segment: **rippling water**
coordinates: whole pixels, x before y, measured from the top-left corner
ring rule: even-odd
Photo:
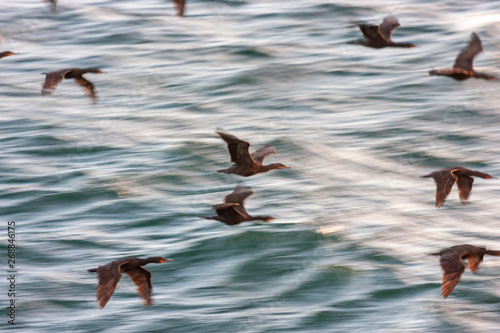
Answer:
[[[419,176],[443,167],[461,165],[500,176],[500,91],[498,83],[471,79],[463,82],[427,75],[428,69],[449,67],[474,30],[482,39],[485,52],[477,57],[475,66],[485,72],[500,76],[500,18],[496,1],[305,1],[189,1],[185,18],[177,18],[169,0],[111,0],[61,1],[57,14],[49,13],[46,2],[21,0],[5,2],[0,17],[1,49],[23,53],[0,60],[0,143],[0,210],[3,221],[17,222],[17,330],[32,332],[495,332],[500,322],[500,261],[487,257],[478,276],[466,271],[460,284],[446,302],[440,298],[441,268],[429,253],[453,245],[467,243],[498,248],[499,180],[476,180],[469,206],[461,206],[455,188],[441,210],[434,209],[434,183]],[[95,299],[97,279],[85,270],[125,256],[159,256],[174,258],[174,263],[147,266],[153,274],[154,306],[143,307],[132,282],[125,276],[105,310],[98,309]],[[214,172],[230,165],[225,145],[214,132],[219,127],[259,147],[271,141],[279,153],[267,162],[282,162],[294,168],[245,178]],[[247,202],[248,212],[277,216],[271,223],[254,222],[232,227],[197,217],[210,214],[211,205],[221,202],[240,179],[256,192]],[[401,24],[392,39],[417,44],[418,48],[374,50],[344,43],[362,36],[348,20],[357,18],[378,24],[388,14],[396,14]],[[40,97],[42,73],[69,67],[98,67],[108,73],[87,76],[96,86],[99,102],[93,106],[72,81],[62,82],[51,97]],[[6,301],[7,283],[2,283],[2,299]],[[0,327],[11,328],[4,315]],[[7,253],[5,236],[0,251]]]

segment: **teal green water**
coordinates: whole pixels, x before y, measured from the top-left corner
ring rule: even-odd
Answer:
[[[461,205],[455,188],[441,210],[434,207],[434,183],[418,177],[443,167],[459,165],[500,176],[500,84],[476,80],[459,82],[426,74],[430,69],[449,67],[474,30],[482,39],[485,52],[476,57],[475,66],[483,72],[500,75],[500,15],[495,1],[336,1],[189,1],[185,19],[176,17],[169,0],[93,0],[73,2],[61,0],[57,14],[48,13],[45,1],[6,1],[0,14],[1,50],[13,50],[22,54],[0,60],[0,212],[5,228],[1,238],[2,276],[7,276],[7,221],[16,221],[17,267],[16,328],[6,324],[7,282],[0,284],[2,311],[1,330],[37,332],[496,332],[500,321],[500,260],[487,256],[478,275],[465,271],[461,282],[447,300],[440,299],[441,270],[437,258],[427,254],[462,242],[499,249],[500,181],[477,179],[468,206]],[[105,310],[98,309],[95,298],[97,278],[85,270],[127,256],[165,256],[176,261],[148,266],[153,275],[153,307],[143,307],[132,282],[125,275]],[[214,132],[219,127],[259,147],[271,141],[279,153],[265,162],[281,162],[294,168],[244,178],[214,172],[231,164],[224,142]],[[233,227],[197,217],[212,214],[211,205],[221,202],[240,180],[256,192],[246,203],[249,213],[277,216],[271,223],[252,222]],[[392,39],[419,45],[413,49],[370,49],[344,43],[361,38],[360,31],[349,23],[350,18],[377,23],[391,12],[402,23]],[[98,67],[108,73],[86,76],[95,84],[99,102],[93,106],[72,81],[62,82],[52,96],[39,96],[44,72],[71,67]]]

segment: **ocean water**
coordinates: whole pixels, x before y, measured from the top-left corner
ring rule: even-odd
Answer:
[[[500,260],[487,256],[477,276],[466,270],[459,285],[447,300],[440,298],[441,272],[437,258],[428,254],[463,242],[499,249],[500,180],[476,180],[468,206],[461,205],[455,188],[441,209],[434,207],[435,186],[432,180],[418,178],[437,169],[459,165],[500,176],[500,83],[472,79],[460,82],[443,77],[428,77],[429,69],[450,67],[472,32],[479,34],[485,51],[475,59],[476,70],[500,76],[500,18],[497,1],[338,1],[318,0],[218,1],[188,0],[185,19],[177,17],[169,0],[111,0],[60,1],[57,13],[51,13],[44,1],[18,0],[3,3],[0,15],[1,49],[22,53],[0,60],[0,212],[4,225],[0,248],[2,259],[2,331],[49,332],[498,332],[500,317]],[[175,262],[148,265],[153,281],[153,307],[143,306],[130,279],[124,275],[110,302],[102,311],[96,304],[97,277],[85,270],[128,256],[165,256]],[[214,132],[219,128],[251,142],[253,150],[271,142],[279,152],[265,162],[281,162],[293,167],[245,178],[215,172],[230,165],[225,143]],[[197,216],[212,215],[211,206],[221,202],[240,180],[256,192],[246,203],[249,214],[275,215],[275,221],[247,223],[232,227]],[[390,13],[397,16],[402,26],[393,33],[393,41],[416,43],[413,49],[371,49],[345,43],[362,37],[352,19],[378,23]],[[94,105],[71,80],[61,83],[52,96],[39,96],[45,72],[73,67],[98,67],[107,73],[86,75],[95,85],[99,101]],[[7,221],[16,221],[16,326],[8,324]]]

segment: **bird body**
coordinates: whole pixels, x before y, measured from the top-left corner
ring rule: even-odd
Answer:
[[[396,43],[391,40],[392,32],[400,26],[398,21],[395,17],[387,16],[380,25],[372,25],[364,23],[356,23],[363,34],[364,40],[353,41],[347,43],[361,45],[373,48],[395,47],[412,48],[416,46],[411,43]]]
[[[476,72],[473,68],[473,61],[476,55],[484,51],[483,50],[482,43],[477,34],[472,33],[470,40],[465,48],[460,52],[456,58],[452,69],[448,69],[434,70],[429,71],[429,75],[446,76],[450,77],[456,80],[462,81],[472,77],[477,78],[488,80],[496,80],[496,76],[491,76],[487,74],[481,73]]]
[[[436,171],[421,177],[422,178],[432,177],[434,179],[437,186],[436,195],[436,207],[440,208],[451,191],[452,187],[456,182],[459,192],[459,197],[463,205],[467,203],[472,187],[474,180],[472,176],[480,177],[486,179],[497,178],[488,174],[472,170],[462,167],[454,167],[450,168],[447,168]]]
[[[268,221],[274,218],[270,216],[252,216],[248,214],[244,206],[244,201],[250,196],[254,194],[254,193],[251,189],[243,187],[238,184],[233,191],[233,192],[226,196],[223,204],[218,204],[213,206],[217,214],[216,216],[199,216],[201,218],[217,220],[228,225],[236,225],[246,221],[259,220]]]
[[[500,251],[488,250],[484,247],[480,247],[468,244],[464,244],[462,245],[453,246],[436,253],[432,253],[432,255],[440,256],[440,264],[444,272],[442,282],[441,292],[443,298],[447,298],[459,282],[462,274],[465,270],[465,266],[462,260],[466,259],[471,272],[476,273],[479,266],[483,259],[484,255],[500,255]]]
[[[85,69],[73,68],[51,72],[41,74],[46,74],[46,78],[41,91],[42,96],[48,95],[52,94],[57,87],[60,82],[65,79],[75,79],[76,83],[85,89],[86,95],[92,99],[95,102],[97,98],[94,89],[94,85],[89,81],[82,77],[87,73],[93,73],[100,74],[103,72],[99,69],[89,68]]]
[[[266,157],[271,154],[276,154],[276,149],[269,145],[267,145],[251,154],[249,152],[250,143],[242,140],[232,135],[219,131],[217,132],[219,136],[226,142],[231,159],[234,165],[227,169],[218,170],[219,173],[237,174],[246,177],[259,173],[265,172],[276,169],[291,168],[279,163],[274,163],[267,165],[263,165],[263,162]]]
[[[137,286],[138,294],[145,299],[145,305],[151,305],[151,295],[152,289],[151,276],[151,272],[141,266],[151,263],[163,263],[169,261],[174,261],[171,259],[166,259],[162,257],[150,257],[143,259],[134,257],[130,257],[111,262],[93,269],[88,269],[88,272],[97,272],[99,280],[97,294],[98,303],[101,308],[104,308],[112,296],[123,273],[126,273]]]

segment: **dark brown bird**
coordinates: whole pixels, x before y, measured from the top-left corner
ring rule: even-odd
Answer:
[[[71,69],[65,69],[53,72],[45,73],[41,73],[46,75],[45,81],[41,91],[42,96],[48,95],[52,94],[60,82],[64,79],[75,79],[76,83],[85,89],[85,94],[89,97],[95,102],[97,100],[93,84],[81,76],[87,73],[94,73],[99,74],[104,73],[98,69],[89,68],[85,69],[73,68]]]
[[[141,267],[150,263],[163,263],[169,261],[174,261],[171,259],[166,259],[162,257],[150,257],[143,259],[134,257],[130,257],[110,262],[105,265],[92,269],[88,269],[88,272],[97,272],[99,280],[97,294],[98,303],[101,308],[104,308],[112,296],[123,273],[126,273],[135,284],[137,288],[139,296],[145,299],[145,305],[151,305],[151,299],[152,288],[151,277],[151,272]]]
[[[470,170],[463,167],[455,167],[451,168],[447,168],[432,172],[431,174],[420,177],[423,178],[431,177],[434,179],[437,186],[436,195],[436,206],[438,209],[442,205],[449,194],[456,181],[459,192],[459,197],[463,205],[466,205],[469,196],[471,191],[474,180],[471,176],[475,176],[487,179],[498,178],[482,172]]]
[[[392,42],[391,38],[393,31],[399,27],[400,25],[396,17],[388,16],[383,21],[380,25],[372,25],[364,23],[355,23],[361,31],[365,39],[361,40],[348,42],[348,44],[354,44],[361,45],[374,48],[395,47],[412,48],[416,46],[411,43],[396,43]]]
[[[429,75],[448,76],[456,80],[465,80],[472,77],[477,78],[488,80],[496,80],[496,77],[481,73],[476,72],[473,68],[473,61],[475,56],[483,51],[481,40],[479,38],[476,33],[472,33],[471,38],[469,42],[465,48],[460,52],[456,58],[452,69],[433,70],[429,71]]]
[[[18,54],[20,53],[16,53],[11,51],[2,51],[4,52],[0,52],[0,59],[5,57],[10,56],[17,54]]]
[[[186,0],[172,0],[172,4],[173,3],[176,10],[178,16],[183,17],[184,15],[185,4]]]
[[[221,173],[236,174],[247,177],[259,173],[266,172],[270,170],[278,169],[291,168],[279,163],[274,163],[267,165],[263,165],[263,162],[266,157],[271,154],[276,154],[276,149],[270,145],[266,145],[265,147],[261,148],[250,155],[249,150],[250,143],[242,140],[232,135],[218,131],[219,136],[226,142],[231,159],[234,165],[227,169],[218,170],[217,172]]]
[[[488,250],[484,247],[480,247],[467,244],[459,245],[448,248],[436,253],[432,253],[432,255],[437,255],[441,256],[440,260],[440,264],[444,272],[442,280],[441,294],[443,298],[447,298],[459,282],[462,274],[465,270],[465,266],[462,260],[467,259],[469,268],[475,275],[479,266],[482,261],[485,254],[490,255],[500,255],[500,251]]]
[[[268,221],[275,219],[270,216],[250,216],[247,212],[244,206],[244,201],[254,193],[251,189],[242,187],[239,183],[235,188],[233,192],[226,196],[224,200],[224,204],[219,204],[212,206],[216,210],[217,216],[199,216],[201,218],[217,220],[228,225],[236,225],[242,222],[247,221],[259,220]]]

